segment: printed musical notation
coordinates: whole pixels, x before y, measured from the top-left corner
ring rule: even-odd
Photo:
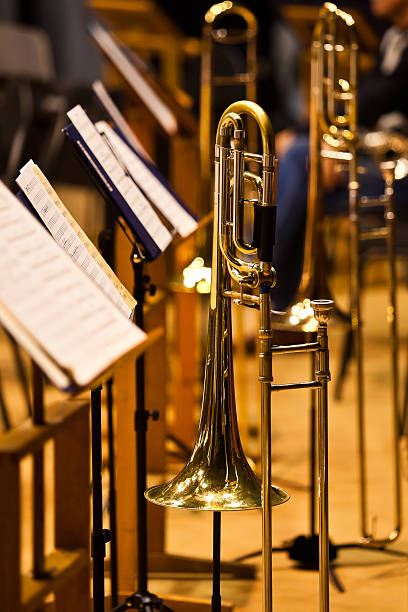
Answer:
[[[38,166],[31,160],[21,169],[19,177],[15,180],[28,199],[55,240],[102,290],[111,300],[127,317],[131,319],[136,302],[133,297],[122,284],[85,233],[68,211]]]
[[[186,237],[196,229],[198,224],[196,220],[181,204],[171,192],[168,187],[164,184],[163,179],[158,177],[157,171],[154,172],[142,158],[138,156],[118,134],[105,121],[101,121],[96,124],[99,133],[104,134],[108,140],[116,156],[125,166],[127,170],[135,182],[144,192],[147,197],[174,228],[181,237]]]
[[[15,196],[0,181],[0,321],[39,364],[50,379],[58,386],[65,389],[73,383],[80,388],[88,386],[121,357],[135,349],[146,339],[145,333],[130,322],[98,287],[83,272]]]
[[[154,210],[150,203],[131,178],[127,174],[114,155],[106,142],[81,106],[77,105],[66,114],[92,153],[124,199],[161,251],[165,250],[172,240],[172,235],[168,230]]]

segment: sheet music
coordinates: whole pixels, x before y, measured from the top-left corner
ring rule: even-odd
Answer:
[[[125,166],[135,182],[140,186],[151,201],[176,230],[180,236],[185,237],[195,230],[197,226],[197,222],[191,214],[189,214],[160,180],[150,169],[134,152],[114,130],[105,121],[100,121],[96,125],[99,132],[105,134],[109,141],[115,154],[122,162]]]
[[[114,102],[102,82],[98,80],[93,82],[92,87],[94,92],[98,99],[105,109],[114,123],[120,130],[127,140],[140,155],[152,163],[154,163],[140,141],[135,134]]]
[[[132,317],[136,301],[122,284],[85,233],[68,211],[38,166],[31,159],[21,170],[19,176],[16,181],[56,241],[99,287],[128,318]]]
[[[131,209],[143,225],[160,249],[164,251],[172,240],[172,236],[160,219],[143,193],[126,173],[113,154],[106,142],[81,106],[77,105],[67,113],[70,120],[103,168],[106,173],[123,197]]]
[[[11,318],[26,337],[26,345],[35,344],[38,350],[45,354],[41,366],[49,359],[67,373],[80,386],[87,386],[114,363],[117,359],[136,347],[146,338],[145,333],[129,321],[56,243],[50,235],[11,192],[0,181],[0,316],[2,324],[10,326],[10,318],[3,315],[11,312]],[[55,376],[55,367],[44,370],[55,384],[61,385],[61,377]]]
[[[147,107],[152,113],[163,128],[170,135],[174,135],[178,130],[178,125],[177,120],[174,114],[171,110],[161,99],[139,71],[131,62],[120,48],[113,36],[98,23],[94,21],[89,28],[92,36],[122,75]]]

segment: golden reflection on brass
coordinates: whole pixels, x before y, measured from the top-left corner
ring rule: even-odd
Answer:
[[[216,91],[218,87],[231,87],[238,85],[245,85],[245,99],[255,102],[256,98],[257,58],[257,37],[258,25],[256,17],[248,8],[232,1],[225,1],[212,5],[205,14],[202,36],[201,71],[200,112],[200,157],[201,179],[200,189],[201,197],[201,214],[206,214],[211,203],[213,145],[215,129],[213,116]],[[218,45],[245,45],[246,64],[245,72],[222,76],[216,73],[215,58],[215,51]],[[222,27],[222,20],[230,15],[239,16],[245,24],[243,29],[238,31],[230,31]],[[250,141],[250,147],[255,148],[256,144]]]
[[[244,186],[247,181],[258,184],[260,197],[259,204],[263,207],[274,207],[276,160],[274,153],[274,134],[268,117],[257,104],[241,100],[229,106],[223,114],[218,125],[216,141],[213,246],[208,338],[202,410],[196,442],[190,459],[184,469],[169,483],[148,489],[145,495],[152,502],[167,506],[204,510],[242,510],[262,508],[263,594],[263,611],[272,612],[272,507],[288,500],[289,495],[271,482],[271,412],[272,340],[270,291],[276,280],[271,262],[260,261],[256,256],[257,249],[246,242],[242,233],[242,213]],[[259,378],[261,386],[261,448],[262,484],[250,468],[243,452],[238,432],[233,375],[231,324],[231,299],[236,292],[231,289],[232,279],[240,286],[238,304],[251,303],[252,295],[244,294],[243,287],[259,288],[258,303],[260,311],[259,350]],[[262,140],[263,154],[259,156],[245,152],[245,135],[242,115],[249,115],[258,125]],[[255,160],[260,165],[259,182],[245,170],[245,164]],[[252,254],[251,262],[244,260],[243,255]]]
[[[408,150],[406,139],[396,134],[383,132],[360,134],[357,128],[357,63],[358,47],[353,18],[332,3],[324,3],[314,31],[311,54],[310,143],[310,173],[303,270],[297,300],[322,295],[328,298],[326,256],[323,241],[322,221],[324,216],[323,203],[322,158],[334,159],[348,174],[350,250],[350,316],[357,367],[356,374],[359,480],[360,484],[360,544],[382,547],[395,540],[399,535],[401,528],[401,485],[399,443],[400,418],[398,403],[398,343],[396,297],[396,280],[393,195],[395,176],[405,176],[406,170],[402,161]],[[389,304],[387,308],[386,319],[389,325],[391,368],[391,408],[393,444],[392,458],[394,482],[393,504],[394,524],[389,534],[380,538],[373,533],[369,521],[367,498],[367,466],[364,364],[361,307],[361,242],[375,239],[386,239],[389,276]],[[378,163],[385,182],[385,193],[375,198],[362,197],[359,190],[358,155],[360,151],[371,154]],[[368,206],[384,207],[384,225],[364,232],[362,224],[363,209]],[[392,150],[392,158],[385,160]]]
[[[259,125],[263,141],[264,155],[259,158],[266,161],[261,173],[263,180],[263,190],[261,194],[266,205],[273,205],[274,157],[274,134],[267,115],[254,103],[244,101],[234,103],[224,113],[218,126],[215,190],[213,245],[209,322],[202,411],[196,441],[190,459],[182,471],[169,483],[153,487],[146,492],[147,499],[160,505],[198,510],[245,510],[262,508],[261,482],[251,469],[243,451],[238,430],[235,400],[232,349],[231,318],[231,278],[257,288],[260,278],[274,280],[272,268],[264,270],[263,264],[245,261],[239,257],[239,253],[254,251],[239,234],[238,224],[240,199],[238,185],[248,180],[253,182],[253,176],[247,178],[243,169],[245,161],[243,123],[240,114],[250,114]],[[274,506],[286,501],[290,496],[280,488],[270,484],[270,503]],[[264,434],[270,437],[270,431]]]
[[[277,160],[274,149],[274,135],[270,121],[264,111],[256,103],[241,101],[230,105],[222,115],[217,129],[215,163],[214,220],[211,286],[207,353],[201,416],[196,440],[192,454],[184,469],[168,483],[150,488],[144,493],[147,499],[160,505],[198,510],[244,510],[262,508],[262,536],[263,612],[273,612],[272,582],[272,508],[288,500],[289,494],[272,484],[271,391],[307,388],[317,391],[318,423],[319,428],[318,445],[319,501],[320,528],[319,532],[320,612],[329,612],[328,427],[327,383],[330,379],[327,325],[333,305],[332,300],[316,300],[310,303],[317,325],[317,341],[300,345],[273,346],[271,291],[276,279],[268,237],[273,235]],[[235,401],[232,354],[231,317],[231,299],[242,305],[259,307],[259,380],[261,387],[261,452],[262,484],[251,470],[243,452],[238,431]],[[272,354],[304,352],[317,351],[316,367],[313,381],[280,385],[272,382]],[[247,243],[243,235],[242,209],[245,204],[244,192],[247,181],[257,189],[254,244]],[[263,147],[262,156],[246,152],[243,115],[249,115],[258,125]],[[255,161],[261,169],[258,176],[246,170],[245,164]],[[239,285],[239,292],[231,288],[232,280]],[[244,287],[250,288],[252,293],[244,293]]]

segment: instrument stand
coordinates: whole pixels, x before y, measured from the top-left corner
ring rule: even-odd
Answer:
[[[111,590],[111,604],[113,607],[118,605],[118,578],[117,555],[117,532],[116,509],[115,463],[114,431],[113,408],[113,377],[106,382],[106,400],[108,423],[107,421],[108,443],[108,462],[109,484],[109,515],[110,537],[110,568]],[[98,245],[103,256],[112,269],[114,268],[113,243],[113,229],[107,228],[99,232],[98,241]]]
[[[146,488],[146,436],[149,417],[156,421],[159,416],[158,411],[148,412],[145,406],[144,358],[142,354],[136,361],[136,408],[134,416],[136,438],[137,504],[137,558],[138,562],[137,581],[137,591],[126,598],[124,602],[111,610],[111,612],[121,612],[128,609],[142,610],[146,612],[157,610],[164,612],[172,612],[157,595],[148,592],[148,563],[147,540],[147,502],[144,496]],[[141,255],[138,246],[134,244],[131,258],[134,280],[133,295],[137,302],[135,310],[135,324],[143,330],[144,324],[144,317],[143,313],[146,291],[149,291],[150,295],[154,295],[156,289],[154,285],[150,284],[150,278],[144,275],[143,266],[144,259]]]
[[[106,553],[106,543],[110,541],[110,531],[103,528],[103,510],[102,487],[102,450],[101,427],[101,397],[102,385],[91,390],[91,428],[92,450],[92,523],[91,548],[91,554],[93,561],[93,608],[94,612],[104,612],[104,601],[105,597],[104,584],[104,561]]]
[[[221,594],[220,590],[221,556],[221,511],[217,511],[213,513],[213,574],[212,581],[213,585],[212,600],[212,612],[221,612]]]

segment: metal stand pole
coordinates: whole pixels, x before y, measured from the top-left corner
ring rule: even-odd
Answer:
[[[113,412],[113,379],[109,379],[106,384],[107,400],[108,426],[109,467],[109,510],[110,532],[111,536],[110,541],[110,566],[111,588],[111,600],[113,608],[118,602],[118,588],[117,565],[117,541],[116,536],[117,532],[116,521],[116,499],[115,476],[115,458],[114,435]]]
[[[145,612],[153,612],[153,610],[159,610],[163,612],[172,612],[168,607],[164,605],[161,599],[148,591],[148,564],[147,541],[147,502],[145,497],[147,464],[146,459],[146,436],[148,419],[157,420],[159,414],[156,410],[150,413],[145,409],[144,359],[142,355],[136,361],[136,408],[135,413],[136,455],[137,489],[136,493],[137,527],[137,550],[138,560],[137,591],[131,595],[121,604],[112,609],[111,612],[119,612],[129,609],[143,610]],[[134,276],[134,289],[133,294],[137,302],[135,313],[135,322],[142,330],[144,325],[143,311],[145,299],[145,295],[150,279],[143,274],[143,263],[135,246],[131,259]],[[150,284],[149,293],[154,294],[154,287]]]
[[[144,358],[142,354],[136,361],[136,408],[135,415],[136,449],[137,495],[137,541],[138,563],[138,577],[137,584],[139,593],[147,593],[147,567],[148,563],[147,552],[147,504],[144,494],[146,487],[146,438],[148,414],[145,407],[144,364]],[[135,322],[142,330],[144,326],[144,321],[143,310],[145,298],[145,287],[143,275],[143,263],[133,263],[134,277],[134,296],[137,301],[135,313]]]
[[[93,484],[92,493],[92,503],[93,527],[91,541],[91,553],[93,560],[93,606],[94,612],[104,612],[104,571],[105,545],[109,538],[109,531],[103,529],[102,474],[102,452],[101,429],[101,391],[102,387],[99,386],[91,391],[91,421],[92,443],[92,480]]]
[[[221,512],[214,512],[213,515],[213,581],[212,604],[212,612],[221,612],[221,603],[220,580],[221,543]]]
[[[111,590],[111,601],[114,608],[118,603],[118,579],[117,556],[117,537],[116,514],[116,497],[115,474],[115,445],[113,411],[113,379],[111,378],[106,383],[106,398],[108,422],[108,449],[109,453],[108,458],[109,484],[109,515],[110,537],[110,568]],[[113,270],[114,268],[114,230],[113,232],[114,219],[111,213],[111,207],[106,207],[106,223],[107,227],[99,233],[98,242],[102,255]]]

